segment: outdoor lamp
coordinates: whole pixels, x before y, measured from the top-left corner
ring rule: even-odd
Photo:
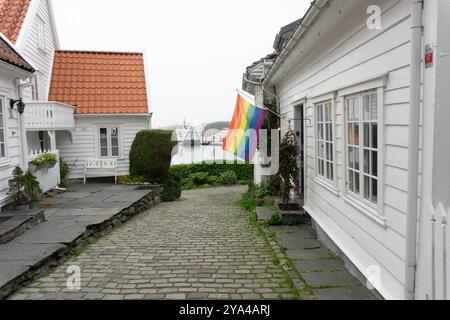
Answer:
[[[13,109],[14,109],[14,105],[18,104],[17,105],[17,109],[19,114],[22,115],[24,113],[25,109],[25,104],[22,100],[22,98],[21,98],[17,100],[10,99],[10,108]]]

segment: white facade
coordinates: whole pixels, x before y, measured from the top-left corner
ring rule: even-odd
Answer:
[[[9,203],[8,191],[9,189],[8,181],[10,180],[13,169],[17,166],[22,166],[24,158],[22,150],[26,150],[26,145],[23,145],[27,139],[21,139],[25,131],[21,129],[20,119],[17,110],[10,110],[9,105],[9,100],[18,98],[19,94],[17,91],[17,81],[28,78],[30,75],[19,69],[1,62],[0,63],[0,125],[4,140],[3,148],[0,147],[0,208]]]
[[[314,22],[287,54],[281,53],[283,61],[265,80],[265,88],[274,88],[280,100],[281,112],[286,120],[304,118],[304,126],[300,126],[299,121],[292,121],[295,130],[304,129],[305,208],[312,218],[338,248],[386,299],[404,299],[404,292],[407,231],[408,154],[411,36],[411,1],[405,0],[354,1],[342,0],[330,0],[314,18]],[[437,18],[436,6],[425,0],[424,21],[424,35],[434,35],[431,25]],[[374,3],[381,8],[381,29],[370,29],[366,26],[369,15],[366,10]],[[436,135],[432,118],[425,123],[421,121],[421,137]],[[431,171],[433,164],[428,158],[422,156],[423,144],[420,148],[419,180],[423,183],[423,164],[427,162]],[[417,272],[417,283],[428,284],[429,273]],[[417,298],[429,298],[427,290],[415,293]],[[433,75],[428,75],[429,82],[423,85],[435,88]],[[435,105],[434,96],[430,94],[427,109]],[[425,36],[425,41],[436,47],[438,39],[429,39]],[[419,256],[430,252],[429,248],[419,247]],[[442,9],[442,21],[449,20],[450,14]],[[437,1],[448,10],[448,0]],[[288,121],[282,121],[283,132],[288,129]],[[421,238],[421,245],[430,242],[429,238]],[[447,210],[449,197],[447,193],[444,203]],[[435,73],[436,67],[424,72]],[[322,117],[321,111],[329,114]],[[419,264],[419,271],[424,267]],[[445,170],[448,177],[448,166]],[[448,72],[446,82],[448,88]]]
[[[70,178],[73,179],[83,178],[84,161],[88,159],[100,159],[103,157],[100,149],[100,130],[103,128],[109,130],[118,128],[119,144],[119,155],[115,156],[111,155],[112,142],[108,142],[109,154],[106,158],[114,158],[118,160],[118,175],[129,175],[129,153],[133,142],[136,135],[139,131],[149,129],[149,121],[150,115],[75,115],[75,128],[72,132],[66,131],[58,131],[56,134],[56,144],[61,156],[71,169]]]

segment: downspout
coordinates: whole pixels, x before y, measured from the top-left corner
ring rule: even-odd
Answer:
[[[415,294],[415,281],[417,258],[417,231],[418,207],[419,165],[420,123],[421,82],[422,70],[422,18],[423,0],[413,0],[411,7],[411,56],[410,79],[410,105],[409,128],[408,168],[407,216],[406,253],[405,278],[405,300],[414,300]]]

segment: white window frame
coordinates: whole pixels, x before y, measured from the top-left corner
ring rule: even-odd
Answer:
[[[339,95],[342,99],[344,111],[344,136],[345,180],[344,200],[381,226],[387,228],[387,220],[384,214],[384,134],[384,98],[386,78],[384,77],[372,82],[373,87],[369,88],[366,86],[354,86],[355,90],[347,89],[342,91]],[[378,146],[377,150],[378,154],[378,187],[377,192],[378,196],[378,200],[377,204],[364,199],[363,188],[363,180],[361,172],[364,172],[363,145],[363,137],[364,133],[361,133],[365,128],[360,129],[360,180],[360,191],[359,195],[349,190],[348,182],[349,180],[349,153],[348,120],[347,99],[353,97],[361,97],[359,100],[362,102],[362,96],[369,93],[377,93],[378,119],[377,118],[378,129]],[[360,113],[360,120],[364,116]],[[359,89],[365,89],[362,91],[356,91]],[[362,110],[362,104],[359,109]]]
[[[337,188],[338,175],[337,168],[337,154],[336,149],[337,145],[336,134],[336,116],[335,93],[331,93],[310,99],[313,107],[314,119],[314,159],[315,163],[314,168],[314,181],[327,189],[335,195],[339,197],[339,191]],[[333,173],[333,179],[331,180],[323,176],[319,175],[318,165],[319,161],[318,154],[318,127],[317,110],[317,106],[326,103],[331,103],[331,119],[332,141],[331,141],[333,149],[332,152],[333,159],[332,163]]]
[[[45,53],[47,52],[46,39],[46,25],[44,19],[38,16],[36,22],[37,20],[37,27],[36,25],[37,31],[37,37],[38,47],[41,51]]]
[[[98,125],[97,128],[97,149],[98,157],[104,159],[110,158],[113,159],[117,159],[121,158],[122,154],[122,127],[119,125],[113,125],[107,124],[109,125]],[[101,140],[100,142],[101,137],[100,130],[106,128],[107,130],[107,141],[108,155],[106,156],[102,156],[101,151]],[[111,130],[117,128],[119,132],[118,133],[118,155],[113,157],[112,152],[112,145]]]
[[[6,162],[8,159],[8,145],[7,141],[8,139],[7,120],[7,116],[6,112],[7,108],[6,104],[7,102],[6,96],[2,95],[0,91],[0,112],[2,115],[2,120],[4,120],[0,122],[1,127],[0,130],[3,130],[3,137],[4,141],[2,143],[0,140],[0,144],[3,143],[4,149],[4,154],[5,155],[1,154],[1,146],[0,149],[0,164]]]

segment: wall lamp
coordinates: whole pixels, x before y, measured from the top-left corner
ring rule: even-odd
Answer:
[[[25,104],[22,100],[22,98],[21,98],[17,100],[11,99],[10,100],[10,108],[13,109],[14,109],[14,105],[18,104],[17,105],[17,109],[19,114],[22,115],[24,113],[25,109]]]

